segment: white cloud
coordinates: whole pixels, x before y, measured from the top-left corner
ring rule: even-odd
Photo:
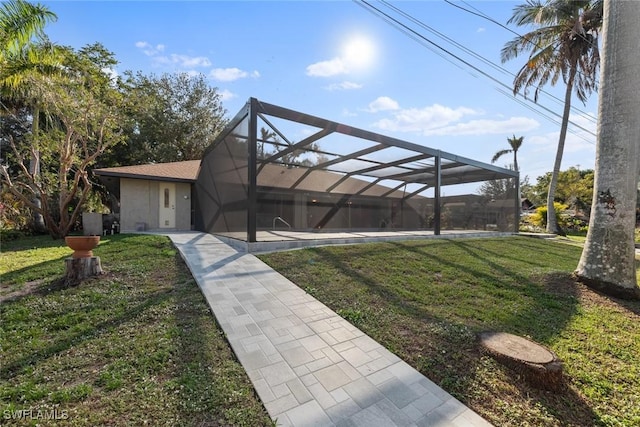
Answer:
[[[477,33],[481,33],[486,31],[487,30],[483,27],[479,27],[476,31]]]
[[[313,77],[329,77],[357,72],[368,69],[375,62],[377,55],[376,47],[372,40],[369,36],[362,34],[353,34],[344,40],[340,54],[330,59],[313,63],[306,67],[306,75]]]
[[[435,129],[425,129],[423,132],[424,135],[472,135],[495,134],[503,134],[527,132],[539,127],[539,122],[533,119],[525,117],[512,117],[506,120],[495,120],[487,119],[473,120],[463,123],[459,123],[449,126],[440,127]]]
[[[155,56],[164,51],[165,47],[163,44],[159,44],[155,46],[154,46],[149,43],[145,41],[139,41],[135,43],[135,46],[142,50],[145,55],[150,56]]]
[[[158,55],[153,57],[153,61],[158,64],[169,65],[174,65],[182,68],[205,67],[211,66],[211,63],[209,59],[201,56],[193,57],[185,55],[172,54],[168,56],[162,56]]]
[[[220,81],[229,82],[248,77],[250,76],[256,78],[260,77],[260,73],[258,71],[254,71],[251,73],[234,67],[232,68],[216,68],[211,70],[210,75],[213,79]]]
[[[357,113],[353,112],[346,108],[345,107],[342,111],[342,116],[347,117],[357,117],[358,115]]]
[[[572,166],[578,166],[582,169],[593,169],[595,165],[595,145],[596,139],[594,135],[597,127],[594,114],[571,115],[570,120],[586,129],[585,131],[570,124],[565,142],[561,170],[565,170]],[[538,133],[527,133],[524,140],[522,161],[518,161],[522,164],[523,174],[534,178],[552,170],[557,148],[559,136],[559,124],[552,124],[540,129]]]
[[[361,89],[364,85],[348,81],[346,81],[339,83],[334,83],[324,88],[331,91],[338,90],[350,90]]]
[[[580,129],[570,123],[566,137],[564,151],[566,153],[577,153],[584,150],[590,153],[595,152],[597,125],[595,114],[589,113],[585,114],[570,115],[570,121],[581,127]],[[537,152],[546,152],[555,155],[557,148],[559,137],[559,130],[543,134],[535,135],[525,141],[537,146]]]
[[[349,71],[344,61],[340,58],[335,58],[325,61],[317,62],[306,67],[306,73],[308,76],[319,77],[329,77],[342,74],[348,74]]]
[[[417,108],[405,109],[394,112],[391,118],[387,118],[380,120],[373,125],[384,130],[406,132],[413,132],[426,134],[428,132],[441,127],[447,126],[459,120],[466,115],[474,115],[480,113],[476,111],[465,107],[459,107],[454,109],[437,104],[419,109]]]
[[[407,132],[419,134],[426,136],[443,135],[457,136],[462,135],[478,135],[507,134],[527,132],[537,128],[541,125],[535,120],[527,117],[493,118],[477,118],[469,121],[468,116],[481,116],[484,112],[465,107],[452,108],[437,104],[421,108],[399,109],[397,102],[387,97],[380,97],[369,105],[369,112],[391,110],[391,115],[374,123],[375,127],[388,131],[399,132]]]
[[[198,67],[208,67],[212,65],[210,61],[207,57],[199,56],[194,57],[185,55],[171,54],[170,56],[171,62],[185,68]]]
[[[220,96],[221,101],[226,101],[234,98],[238,96],[237,95],[226,89],[217,92]]]
[[[399,109],[399,105],[397,101],[385,96],[382,96],[369,103],[367,111],[374,113],[382,111],[397,110]]]
[[[158,44],[154,46],[145,41],[140,41],[135,43],[135,46],[140,49],[147,56],[151,57],[154,64],[167,65],[172,65],[181,68],[208,67],[212,65],[210,60],[206,57],[202,56],[193,56],[178,54],[163,55],[165,48],[164,44]]]

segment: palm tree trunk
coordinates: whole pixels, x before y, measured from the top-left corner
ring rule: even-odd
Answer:
[[[563,116],[561,126],[558,144],[555,161],[549,186],[547,201],[547,221],[546,232],[556,234],[559,232],[554,205],[555,194],[562,160],[568,125],[570,112],[573,84],[577,69],[577,65],[573,64],[571,68],[569,78],[566,85]]]
[[[29,172],[31,175],[34,182],[32,188],[34,193],[34,197],[32,201],[38,209],[42,209],[41,195],[38,189],[38,184],[40,177],[40,152],[37,150],[32,150],[32,154],[29,165]],[[41,233],[46,232],[46,226],[42,212],[34,210],[32,213],[32,227],[34,232]],[[38,139],[40,109],[35,108],[33,112],[32,127],[32,136]]]
[[[640,90],[640,58],[637,54],[637,44],[640,39],[640,9],[635,2],[606,0],[604,4],[603,59],[600,82],[598,131],[593,201],[587,238],[575,275],[589,285],[613,295],[640,299],[640,291],[636,279],[634,236],[637,187],[640,170],[640,101],[638,97]]]

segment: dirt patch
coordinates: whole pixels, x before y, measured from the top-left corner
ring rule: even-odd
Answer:
[[[64,277],[60,277],[53,279],[40,279],[27,282],[19,289],[7,292],[8,287],[0,287],[0,303],[14,301],[30,295],[41,295],[43,296],[53,292],[77,286],[83,282],[76,284],[68,282]],[[84,280],[83,283],[92,280],[113,279],[117,276],[111,273],[106,273],[99,276],[91,277]]]
[[[39,279],[32,281],[26,282],[23,286],[16,290],[7,292],[9,288],[8,286],[0,286],[0,303],[3,303],[7,301],[10,301],[21,298],[25,296],[36,292],[45,281],[47,279]]]
[[[544,287],[548,293],[562,297],[570,296],[579,300],[582,305],[589,306],[602,306],[616,310],[620,312],[626,312],[630,311],[636,315],[640,316],[640,305],[636,302],[626,300],[606,295],[595,290],[574,279],[571,274],[563,273],[554,273],[541,276],[537,279]]]

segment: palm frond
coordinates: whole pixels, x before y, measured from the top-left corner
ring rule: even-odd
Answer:
[[[57,16],[46,7],[39,4],[32,4],[22,0],[15,0],[4,3],[0,9],[0,56],[4,56],[9,52],[14,52],[19,50],[30,42],[33,37],[41,37],[44,35],[43,30],[46,24],[56,20]]]
[[[525,96],[529,96],[529,91],[534,90],[534,100],[537,101],[543,87],[548,84],[555,85],[561,77],[565,83],[571,85],[577,97],[584,102],[593,91],[597,89],[597,76],[599,64],[599,57],[597,37],[602,23],[602,0],[526,0],[526,3],[515,7],[511,19],[507,22],[519,25],[536,25],[536,29],[507,42],[501,50],[501,58],[504,63],[528,51],[529,56],[526,64],[519,70],[514,79],[514,94],[521,93]]]
[[[504,149],[495,153],[491,160],[491,163],[495,163],[498,159],[504,155],[514,152],[510,149]]]
[[[515,136],[515,133],[512,138],[508,138],[507,140],[511,147],[511,150],[506,150],[509,151],[517,152],[521,146],[523,142],[524,138],[524,136],[518,137]]]
[[[528,25],[538,23],[541,13],[544,9],[544,4],[538,0],[529,0],[524,4],[518,5],[514,7],[512,17],[507,22],[507,24],[515,24],[519,26]]]

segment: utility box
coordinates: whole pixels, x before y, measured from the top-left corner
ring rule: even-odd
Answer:
[[[83,235],[88,236],[102,236],[103,226],[102,213],[90,212],[84,212],[82,215]]]

